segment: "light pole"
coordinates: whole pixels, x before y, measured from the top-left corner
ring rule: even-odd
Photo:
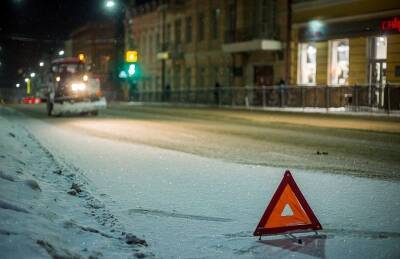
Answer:
[[[117,59],[115,70],[119,73],[118,69],[122,63],[124,65],[124,54],[127,50],[131,50],[131,45],[129,40],[131,24],[128,22],[125,23],[125,21],[130,19],[131,17],[130,7],[135,5],[135,0],[126,1],[118,0],[120,1],[114,0],[104,0],[104,6],[108,11],[112,12],[115,17],[116,23],[116,61]],[[126,87],[129,89],[135,88],[137,84],[132,84],[128,82],[128,85],[121,83],[124,89]]]

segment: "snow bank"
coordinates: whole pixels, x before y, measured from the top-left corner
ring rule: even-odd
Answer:
[[[0,255],[1,259],[12,258],[134,258],[154,257],[146,247],[146,241],[126,231],[124,227],[97,196],[89,184],[75,168],[56,160],[54,156],[45,148],[23,127],[9,116],[13,112],[0,107]]]

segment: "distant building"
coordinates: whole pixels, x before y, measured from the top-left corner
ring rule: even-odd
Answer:
[[[115,63],[117,59],[117,50],[116,27],[115,23],[111,22],[90,22],[72,32],[70,36],[71,56],[78,56],[82,54],[89,69],[100,78],[102,87],[103,89],[112,88],[116,85],[115,76]]]
[[[286,77],[285,70],[285,54],[284,49],[287,32],[287,0],[225,0],[215,1],[193,0],[182,1],[176,0],[156,1],[143,5],[136,6],[131,9],[127,24],[129,36],[131,43],[130,47],[139,51],[140,64],[142,69],[143,79],[139,85],[139,90],[159,90],[168,85],[172,90],[208,88],[214,86],[217,82],[225,87],[235,86],[239,87],[259,85],[271,85]]]

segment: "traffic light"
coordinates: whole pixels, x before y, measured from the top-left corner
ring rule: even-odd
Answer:
[[[138,52],[133,50],[128,50],[130,51],[126,51],[125,60],[125,62],[118,76],[120,79],[135,80],[139,79],[140,75],[140,69],[138,63]]]
[[[126,55],[125,59],[127,63],[136,63],[138,60],[138,53],[137,51],[129,50],[130,51],[126,51]]]

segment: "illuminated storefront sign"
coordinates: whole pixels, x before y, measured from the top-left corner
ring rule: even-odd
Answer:
[[[396,30],[399,32],[400,32],[400,19],[399,17],[395,17],[390,20],[386,20],[382,21],[381,22],[380,26],[383,31],[387,31]]]

